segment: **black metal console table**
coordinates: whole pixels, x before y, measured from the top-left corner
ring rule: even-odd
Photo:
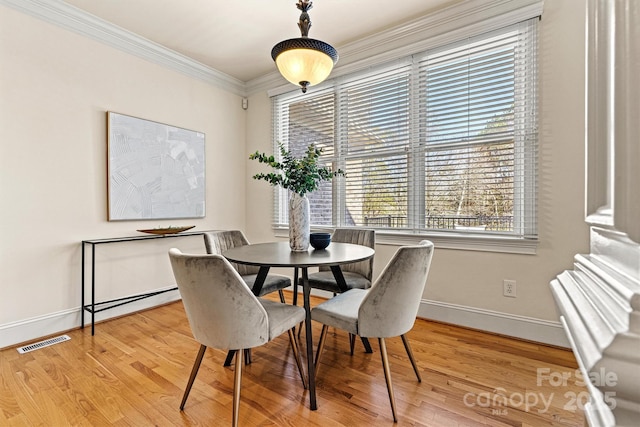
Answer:
[[[96,246],[102,244],[165,238],[182,237],[193,235],[201,235],[209,230],[203,231],[184,232],[173,234],[154,234],[135,236],[98,239],[82,240],[82,262],[81,317],[81,328],[85,327],[84,320],[85,311],[91,313],[91,335],[95,335],[95,314],[106,310],[171,291],[177,290],[177,287],[120,298],[105,301],[95,302],[95,254]],[[91,246],[91,304],[85,304],[85,250],[88,244]]]

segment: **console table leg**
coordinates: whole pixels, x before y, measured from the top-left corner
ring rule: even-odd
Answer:
[[[81,246],[82,253],[81,258],[82,262],[81,269],[82,278],[81,276],[81,306],[80,304],[81,312],[81,323],[80,328],[83,329],[84,327],[84,307],[85,301],[84,303],[85,297],[85,243],[82,241]]]
[[[92,245],[92,274],[91,283],[92,281],[91,290],[91,304],[92,308],[91,313],[91,335],[94,336],[95,332],[95,245]]]

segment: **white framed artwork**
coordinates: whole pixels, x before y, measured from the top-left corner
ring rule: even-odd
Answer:
[[[205,216],[205,133],[108,111],[107,115],[108,151],[108,221],[192,218],[201,218]]]

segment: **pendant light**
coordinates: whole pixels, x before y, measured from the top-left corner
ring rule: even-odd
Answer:
[[[298,24],[301,32],[301,37],[282,41],[273,47],[271,55],[283,77],[290,82],[301,87],[303,93],[307,92],[307,87],[318,84],[325,80],[331,72],[338,59],[338,53],[332,46],[322,41],[307,37],[311,24],[310,18],[307,12],[312,8],[312,1],[300,0],[296,5],[301,12]]]

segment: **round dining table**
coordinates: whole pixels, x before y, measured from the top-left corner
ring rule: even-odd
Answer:
[[[310,401],[310,409],[317,410],[315,383],[315,370],[313,356],[313,346],[311,322],[310,289],[308,278],[308,268],[325,266],[330,268],[341,290],[346,292],[347,288],[340,266],[346,264],[366,260],[374,256],[375,251],[369,247],[355,244],[333,242],[324,250],[315,250],[310,247],[308,251],[295,252],[290,249],[288,242],[268,242],[234,247],[222,253],[225,258],[232,262],[259,267],[259,271],[252,290],[255,295],[259,295],[265,279],[271,267],[291,267],[295,268],[294,280],[297,280],[297,268],[301,269],[302,276],[304,308],[306,312],[305,330],[307,361],[307,371]]]

